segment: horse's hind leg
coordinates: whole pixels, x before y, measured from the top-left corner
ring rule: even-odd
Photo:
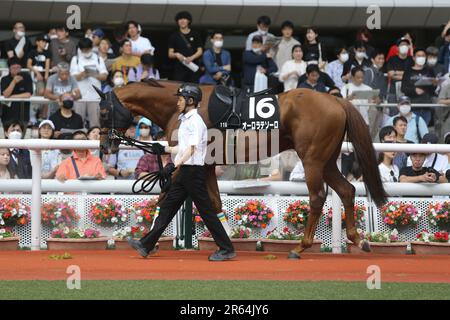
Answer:
[[[306,249],[312,246],[316,229],[319,222],[326,196],[323,184],[323,168],[318,165],[318,161],[305,161],[304,165],[306,181],[309,190],[310,206],[310,212],[304,234],[304,237],[300,244],[293,250],[289,253],[288,258],[291,259],[300,259],[300,253]]]
[[[354,216],[354,206],[355,190],[354,186],[343,177],[336,164],[336,159],[332,158],[327,164],[325,168],[324,174],[324,178],[327,184],[338,194],[342,201],[344,206],[345,212],[345,218],[346,230],[347,238],[365,251],[370,251],[369,245],[367,241],[362,242],[356,228]]]

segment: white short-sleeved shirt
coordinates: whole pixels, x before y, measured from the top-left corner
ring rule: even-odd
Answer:
[[[196,147],[194,153],[183,165],[204,165],[206,156],[207,144],[207,128],[203,120],[196,110],[198,109],[194,109],[178,117],[181,122],[178,131],[178,152],[175,158],[175,162],[180,159],[189,147],[194,146]]]
[[[130,39],[132,46],[132,53],[142,55],[145,51],[149,51],[151,55],[154,55],[155,48],[152,45],[149,39],[141,36],[140,36],[135,40]]]
[[[384,163],[380,163],[378,167],[379,167],[380,176],[383,183],[384,182],[399,182],[399,170],[397,166],[393,164],[391,168],[387,167]],[[392,170],[393,174],[392,176],[391,172]],[[395,180],[394,178],[395,176]]]
[[[93,52],[91,56],[88,60],[82,55],[78,55],[72,58],[70,68],[70,72],[72,76],[74,76],[86,70],[96,70],[100,74],[109,74],[104,63],[103,59],[101,59]],[[93,76],[89,76],[77,82],[82,95],[82,98],[88,100],[94,100],[98,99],[98,95],[92,86],[96,86],[97,88],[101,88],[101,82]]]

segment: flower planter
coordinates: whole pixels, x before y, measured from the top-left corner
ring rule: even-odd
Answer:
[[[6,238],[0,239],[0,250],[17,250],[18,248],[20,237],[10,237]]]
[[[408,243],[406,242],[393,242],[389,243],[373,242],[369,242],[371,248],[371,252],[373,253],[384,254],[406,254],[407,247]]]
[[[235,251],[256,251],[256,245],[258,241],[258,239],[250,239],[246,238],[242,239],[237,239],[231,238]],[[212,238],[203,237],[199,237],[198,240],[198,245],[200,250],[214,251],[218,249],[217,245],[216,244]]]
[[[423,255],[450,255],[450,243],[440,242],[426,242],[415,241],[411,242],[411,247],[412,251],[416,254]]]
[[[173,243],[174,237],[161,237],[158,242],[159,246],[159,250],[173,250]],[[123,239],[115,237],[113,237],[113,239],[115,243],[115,249],[118,250],[134,250],[128,243],[127,239]],[[135,239],[138,240],[140,239]]]
[[[300,244],[301,240],[278,240],[268,239],[264,239],[260,241],[262,241],[263,251],[274,252],[289,252],[294,249]],[[321,240],[315,239],[312,246],[304,251],[307,253],[321,253],[321,246],[323,242]]]
[[[106,250],[107,246],[108,237],[100,237],[98,238],[84,239],[62,238],[50,238],[46,241],[48,250]]]

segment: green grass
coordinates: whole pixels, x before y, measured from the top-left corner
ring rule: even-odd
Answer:
[[[379,290],[368,290],[365,282],[323,281],[316,282],[306,281],[203,281],[171,281],[153,280],[131,281],[86,281],[81,281],[81,290],[68,290],[65,281],[0,281],[0,300],[7,299],[134,299],[169,299],[176,300],[190,299],[221,300],[262,299],[266,300],[329,299],[450,299],[450,284],[418,283],[393,283],[383,282]]]

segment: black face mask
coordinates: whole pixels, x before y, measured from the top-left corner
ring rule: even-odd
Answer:
[[[72,109],[74,104],[73,100],[64,100],[63,103],[63,107],[67,109]]]

